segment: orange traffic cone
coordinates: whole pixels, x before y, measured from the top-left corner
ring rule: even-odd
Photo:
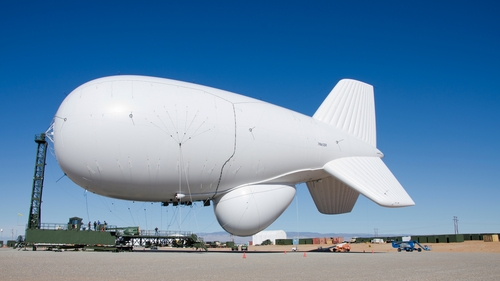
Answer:
[[[306,257],[306,252],[304,252],[303,257]]]
[[[286,254],[287,253],[285,249],[284,254]]]
[[[244,258],[246,258],[246,252],[244,252],[243,257]]]

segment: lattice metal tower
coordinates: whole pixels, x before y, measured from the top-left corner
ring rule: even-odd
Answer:
[[[42,192],[43,188],[44,174],[46,162],[47,143],[45,133],[35,136],[35,142],[38,144],[37,151],[35,167],[33,181],[31,202],[29,215],[28,226],[29,229],[33,229],[40,228],[41,220],[41,214]]]
[[[453,217],[454,225],[454,230],[455,234],[458,234],[459,233],[458,226],[458,220],[457,216],[455,216]]]

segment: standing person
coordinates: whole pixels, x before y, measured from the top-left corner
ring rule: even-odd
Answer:
[[[91,228],[91,223],[89,220],[88,225],[88,229],[90,232]]]
[[[155,230],[155,235],[158,235],[158,227],[156,227]]]
[[[95,220],[94,222],[94,231],[98,230],[97,229],[97,224]]]

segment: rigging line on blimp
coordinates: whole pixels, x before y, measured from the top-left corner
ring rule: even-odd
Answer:
[[[177,214],[179,211],[180,213],[180,205],[179,205],[174,208],[174,212],[172,216],[169,224],[168,225],[167,229],[168,231],[169,227],[174,225],[175,224],[176,224],[180,232],[182,221],[179,219],[178,221]]]
[[[86,208],[87,217],[89,222],[90,222],[90,218],[88,204],[88,192],[86,188],[84,191],[85,202]]]
[[[188,126],[188,123],[187,125],[188,107],[186,107],[185,116],[184,132],[181,138],[179,134],[178,115],[179,111],[177,109],[175,110],[177,123],[174,121],[169,111],[165,107],[165,112],[172,126],[175,130],[175,133],[171,133],[167,126],[162,119],[158,114],[156,115],[158,119],[163,126],[162,128],[156,124],[151,121],[150,122],[152,125],[163,131],[173,139],[180,147],[184,144],[189,140],[195,137],[212,130],[214,128],[210,128],[204,131],[197,133],[201,127],[205,124],[208,119],[208,117],[198,126],[188,139],[184,139],[193,124],[195,120],[198,116],[199,111],[197,111]],[[225,161],[220,170],[219,178],[212,199],[217,195],[220,185],[225,167],[234,156],[236,151],[236,132],[237,126],[235,105],[231,102],[227,100],[221,99],[231,104],[233,110],[234,128],[234,142],[233,151],[230,157]],[[181,193],[181,175],[179,175],[179,193]],[[179,164],[183,166],[183,162]],[[181,169],[180,167],[179,173],[181,173]],[[192,199],[192,195],[190,194],[190,195]]]
[[[181,193],[182,195],[182,172],[184,164],[183,162],[182,151],[182,145],[179,141],[179,154],[178,173],[178,180],[179,190],[178,195],[176,195],[178,201],[181,202],[183,197],[180,196]],[[180,222],[179,227],[179,231],[181,230],[182,226],[182,219],[181,221],[182,213],[182,209],[179,208],[179,220]]]
[[[190,188],[188,173],[189,171],[189,164],[188,162],[186,166],[184,163],[184,159],[183,155],[182,146],[179,146],[180,152],[181,164],[184,171],[184,175],[188,192],[189,198],[190,198],[190,202],[193,202],[192,194]],[[198,226],[198,223],[196,213],[195,214],[195,221]],[[191,206],[193,206],[192,204]]]
[[[193,208],[192,206],[194,205],[192,205],[187,207],[189,207],[189,210],[187,214],[186,213],[183,219],[181,217],[181,225],[187,220],[190,214],[193,209]]]
[[[128,207],[128,210],[131,216],[132,220],[134,224],[135,225],[136,225],[135,220],[130,209],[130,207]]]
[[[185,163],[184,160],[184,156],[183,152],[182,145],[183,144],[179,143],[179,160],[180,158],[179,165],[179,193],[182,194],[182,179],[184,178],[186,185],[190,202],[193,202],[193,200],[189,182],[189,175],[188,177],[189,169],[189,163]],[[186,216],[184,220],[182,218],[182,211],[183,210],[179,209],[179,223],[180,223],[179,227],[180,229],[182,225],[185,220],[191,211],[193,205],[191,205],[191,208],[189,212],[184,216]],[[194,213],[195,221],[195,222],[199,229],[196,213]],[[191,125],[196,117],[196,116],[192,119]],[[182,196],[178,201],[182,201]],[[181,176],[184,171],[184,177]],[[179,208],[179,206],[176,207]]]
[[[176,214],[177,208],[173,209],[173,212],[169,222],[168,217],[168,209],[167,212],[167,231],[169,230],[171,225],[173,224],[173,220],[176,219]]]
[[[123,218],[122,219],[121,213],[122,215],[122,211],[116,209],[116,205],[115,206],[114,202],[108,202],[112,200],[109,200],[108,198],[98,195],[97,195],[102,204],[103,205],[104,205],[106,209],[118,219],[125,223],[128,223],[128,221]],[[114,212],[111,208],[110,208],[109,203],[115,208]],[[120,215],[116,214],[119,213]],[[107,219],[108,221],[110,220],[108,219]]]

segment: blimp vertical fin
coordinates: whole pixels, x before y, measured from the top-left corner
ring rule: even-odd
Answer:
[[[339,214],[351,212],[358,198],[360,193],[343,182],[332,176],[318,180],[308,181],[306,184],[318,210],[320,212],[324,214]]]
[[[312,117],[315,119],[330,124],[359,138],[376,147],[376,125],[375,116],[374,93],[373,86],[362,82],[350,79],[344,79],[339,81]]]

